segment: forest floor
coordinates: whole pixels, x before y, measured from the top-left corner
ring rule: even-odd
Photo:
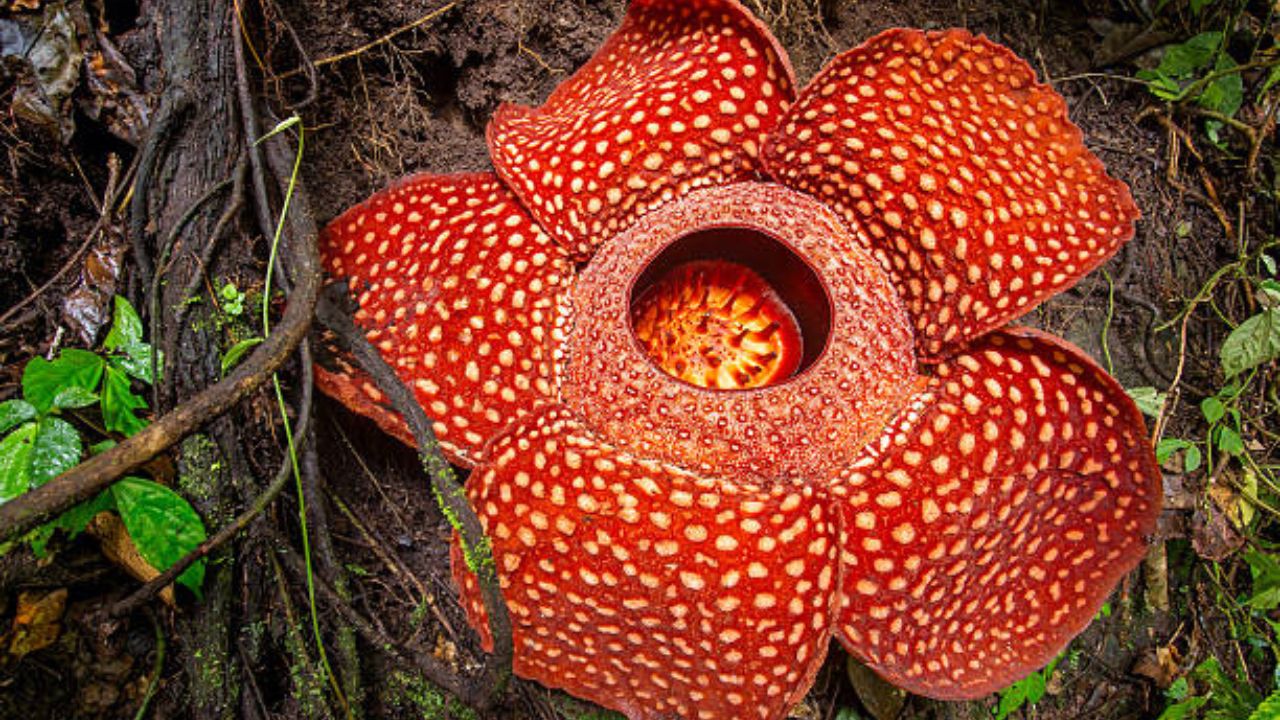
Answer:
[[[1143,215],[1134,240],[1104,267],[1020,321],[1060,334],[1084,349],[1142,397],[1165,456],[1166,508],[1153,554],[1052,668],[1002,697],[1010,718],[1246,717],[1276,688],[1280,596],[1277,366],[1280,320],[1269,340],[1278,350],[1239,373],[1224,372],[1221,349],[1236,326],[1280,303],[1274,260],[1280,166],[1275,140],[1277,5],[1265,2],[958,0],[743,0],[776,32],[803,83],[835,54],[888,27],[969,28],[1013,49],[1067,100],[1073,118],[1112,176],[1127,182]],[[503,101],[537,105],[599,46],[623,16],[623,1],[545,0],[277,0],[247,9],[262,99],[282,117],[296,111],[307,131],[300,176],[319,224],[411,171],[443,173],[489,169],[483,128]],[[110,321],[111,296],[123,294],[144,306],[123,215],[128,181],[163,83],[154,58],[164,2],[0,0],[0,148],[0,277],[0,387],[0,402],[19,396],[26,361],[64,347],[98,347]],[[145,701],[150,717],[190,717],[198,643],[179,619],[198,601],[182,590],[175,605],[155,601],[120,618],[101,615],[138,584],[103,554],[99,537],[56,542],[49,560],[18,546],[0,558],[0,718],[133,718]],[[460,673],[473,672],[483,658],[454,597],[448,570],[449,526],[428,489],[414,453],[328,400],[319,400],[315,424],[328,526],[349,605],[404,648],[425,649]],[[258,582],[262,602],[229,618],[239,688],[261,718],[341,717],[306,635],[307,592],[277,569],[234,582]],[[1001,696],[958,705],[902,696],[859,673],[836,645],[796,718],[978,718],[999,716]],[[369,717],[466,717],[413,671],[370,648],[357,687]],[[215,329],[228,345],[251,334],[227,304],[263,302],[261,275],[210,275],[199,291],[227,320]],[[590,709],[530,682],[515,681],[493,716],[516,718],[597,718]],[[1220,33],[1208,57],[1171,80],[1190,93],[1162,98],[1137,75],[1204,34]],[[282,450],[268,401],[241,412],[252,474],[265,478]],[[297,504],[288,491],[265,517],[274,529],[257,542],[296,544]],[[244,222],[227,249],[261,270],[270,240]],[[33,36],[61,38],[44,46],[67,56],[34,72]],[[65,589],[56,612],[38,628],[23,614]],[[22,647],[16,637],[40,630],[50,642]],[[1211,93],[1239,94],[1240,103],[1224,105]],[[304,53],[315,66],[314,85],[299,61]]]

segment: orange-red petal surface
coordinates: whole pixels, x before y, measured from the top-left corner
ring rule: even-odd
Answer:
[[[997,690],[1045,664],[1091,620],[1119,578],[1140,561],[1161,503],[1160,478],[1141,416],[1119,384],[1076,349],[1050,336],[1024,329],[994,332],[934,369],[927,387],[833,487],[841,519],[843,605],[836,630],[845,645],[891,682],[917,693],[947,699],[972,698]]]
[[[560,333],[559,298],[571,281],[573,268],[564,251],[542,232],[498,178],[489,173],[445,176],[419,175],[403,181],[345,212],[327,227],[321,237],[322,260],[331,277],[348,279],[360,306],[354,318],[426,409],[443,448],[458,462],[474,463],[485,442],[514,419],[555,394],[554,355]],[[413,443],[402,420],[383,407],[381,394],[368,379],[353,370],[335,371],[317,368],[319,387],[407,442]]]
[[[811,82],[765,147],[765,164],[780,182],[816,195],[841,212],[892,275],[914,323],[922,357],[936,361],[969,340],[1020,315],[1092,270],[1131,237],[1138,212],[1124,183],[1108,177],[1100,161],[1084,146],[1080,130],[1070,122],[1064,100],[1051,88],[1037,82],[1031,68],[1009,50],[961,30],[931,32],[892,29],[837,57]]]
[[[794,83],[786,56],[765,27],[734,0],[633,0],[623,24],[585,66],[560,85],[541,108],[504,105],[496,112],[487,132],[491,155],[498,172],[550,233],[581,257],[601,242],[630,224],[636,217],[697,187],[751,178],[758,166],[759,147],[794,97]]]
[[[836,584],[835,526],[825,500],[810,488],[764,488],[728,480],[703,479],[655,462],[643,461],[599,441],[563,409],[551,407],[527,419],[495,441],[468,483],[468,494],[492,542],[499,582],[512,615],[516,673],[626,713],[631,718],[780,718],[806,692],[827,649]],[[486,628],[475,581],[455,556],[455,571],[473,627]]]

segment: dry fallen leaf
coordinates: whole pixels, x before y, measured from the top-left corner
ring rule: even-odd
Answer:
[[[161,574],[141,556],[118,516],[108,512],[98,513],[88,525],[86,532],[99,540],[104,555],[135,578],[143,582],[147,582]],[[174,588],[170,585],[159,591],[159,596],[167,605],[175,606]]]
[[[12,629],[6,636],[8,652],[11,657],[16,659],[49,646],[56,641],[61,631],[60,621],[65,610],[67,594],[67,589],[59,589],[48,593],[32,592],[24,592],[19,595],[17,607]]]
[[[1193,549],[1198,556],[1206,560],[1220,562],[1232,555],[1244,544],[1244,539],[1234,528],[1230,519],[1215,503],[1208,503],[1206,507],[1197,509],[1191,518],[1191,536]]]
[[[1149,650],[1134,663],[1132,673],[1150,678],[1162,690],[1168,688],[1182,672],[1179,664],[1180,654],[1175,646],[1170,645]]]

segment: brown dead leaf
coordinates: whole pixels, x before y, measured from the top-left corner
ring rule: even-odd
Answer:
[[[1191,536],[1193,549],[1199,557],[1209,561],[1220,562],[1237,552],[1244,542],[1244,538],[1235,530],[1227,516],[1213,502],[1206,507],[1196,510],[1191,519]]]
[[[1243,520],[1241,512],[1241,499],[1239,493],[1233,488],[1224,483],[1218,482],[1212,482],[1208,485],[1207,493],[1219,511],[1223,513],[1236,529],[1243,527]]]
[[[6,636],[9,656],[16,659],[49,646],[56,641],[61,632],[60,621],[65,610],[67,594],[67,589],[59,589],[48,593],[24,592],[19,595],[17,607],[12,629]]]
[[[1181,673],[1180,662],[1180,654],[1175,646],[1170,645],[1149,650],[1135,662],[1131,672],[1135,674],[1150,678],[1161,690],[1169,688]]]
[[[86,253],[76,286],[65,295],[63,303],[63,319],[85,343],[91,345],[96,342],[103,327],[110,322],[112,297],[116,294],[126,245],[122,237],[115,230],[103,234]]]
[[[135,578],[144,583],[158,576],[160,572],[153,567],[141,556],[119,517],[112,513],[104,512],[94,517],[86,529],[87,533],[98,539],[104,555]],[[172,607],[176,604],[173,589],[171,585],[160,591],[159,596],[164,602]]]

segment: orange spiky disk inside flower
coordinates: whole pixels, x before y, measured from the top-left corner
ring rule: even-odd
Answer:
[[[740,389],[766,386],[786,379],[798,368],[804,345],[794,315],[770,285],[748,267],[725,261],[694,261],[680,265],[646,290],[631,310],[634,333],[652,360],[666,373],[696,386],[719,389]]]

